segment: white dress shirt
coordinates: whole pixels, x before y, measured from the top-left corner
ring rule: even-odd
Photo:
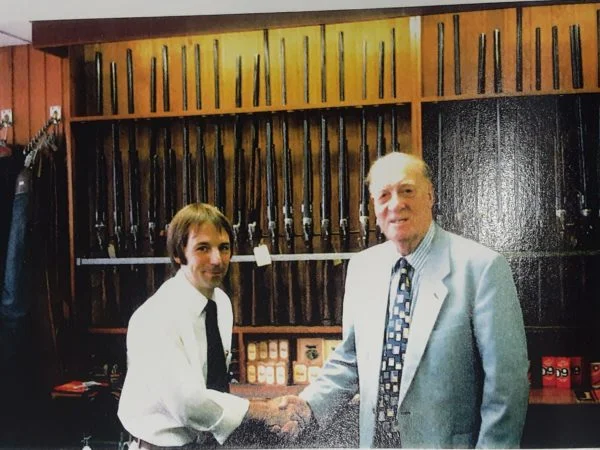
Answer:
[[[248,400],[206,388],[207,362],[207,348],[204,309],[208,300],[185,277],[180,269],[175,276],[163,283],[156,293],[136,310],[129,321],[127,336],[127,372],[118,408],[118,416],[126,430],[135,437],[156,445],[165,446],[178,446],[194,441],[199,431],[211,432],[221,445],[241,423],[249,406]],[[217,306],[219,327],[228,366],[231,359],[231,348],[233,317],[230,299],[225,292],[217,288],[214,292],[214,300]]]

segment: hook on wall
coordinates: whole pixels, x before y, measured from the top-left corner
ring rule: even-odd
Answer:
[[[13,119],[12,110],[10,109],[2,109],[4,110],[0,110],[0,128],[7,127],[11,127],[13,124]]]

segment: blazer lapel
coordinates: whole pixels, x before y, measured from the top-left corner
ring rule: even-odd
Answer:
[[[399,404],[401,404],[413,380],[416,371],[420,363],[430,335],[432,331],[442,305],[446,297],[448,290],[443,281],[450,271],[449,249],[446,243],[447,238],[443,230],[437,227],[436,232],[429,255],[423,270],[423,275],[419,283],[418,298],[412,318],[408,342],[401,381],[399,396]]]

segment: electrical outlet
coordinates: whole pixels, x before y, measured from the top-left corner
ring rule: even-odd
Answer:
[[[58,121],[61,120],[61,107],[59,106],[51,106],[49,109],[49,114],[50,118],[54,119]]]
[[[12,110],[10,109],[4,109],[0,111],[0,123],[4,126],[12,126],[13,122]]]

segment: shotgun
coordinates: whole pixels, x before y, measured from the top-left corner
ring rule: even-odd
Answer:
[[[304,36],[303,41],[303,82],[304,102],[308,104],[310,99],[309,92],[309,40],[308,36]]]
[[[207,161],[206,150],[204,142],[204,136],[203,123],[199,121],[196,127],[197,134],[196,147],[196,198],[198,202],[204,203],[208,203],[208,188]]]
[[[391,60],[390,66],[391,72],[391,80],[392,98],[396,98],[397,94],[396,83],[396,29],[392,27],[391,34],[391,56],[390,54]]]
[[[267,197],[266,201],[267,215],[267,228],[270,240],[271,253],[275,254],[279,253],[278,230],[277,203],[277,185],[276,172],[275,149],[273,141],[273,126],[271,117],[266,118],[266,141],[265,145],[266,157],[266,181]],[[271,287],[270,291],[271,295],[268,318],[270,323],[275,324],[278,322],[279,309],[278,300],[277,271],[274,262],[267,272],[266,276]]]
[[[535,33],[535,90],[541,90],[541,28],[536,26]]]
[[[380,158],[385,155],[386,151],[386,146],[384,132],[384,114],[380,111],[377,116],[377,133],[376,150],[377,158]],[[376,231],[375,229],[376,239],[377,243],[381,243],[386,239],[382,232],[378,224],[376,224]],[[364,188],[368,194],[368,188],[365,184]],[[368,210],[368,203],[367,205],[367,212]],[[368,202],[368,196],[366,201]]]
[[[286,114],[282,118],[282,167],[283,189],[283,212],[285,239],[287,253],[291,254],[295,254],[295,236],[293,220],[293,185],[292,166],[291,151],[289,147],[288,126],[288,119]],[[286,265],[287,297],[288,322],[291,326],[296,324],[296,304],[295,300],[297,288],[296,289],[294,274],[297,270],[296,261],[287,261]]]
[[[339,97],[339,101],[345,101],[345,78],[344,47],[344,36],[343,31],[340,30],[338,40],[338,64],[339,68],[338,73]]]
[[[501,35],[499,29],[494,29],[493,34],[494,58],[493,57],[494,65],[494,93],[500,93],[503,91],[502,80],[502,74],[501,51]]]
[[[249,185],[250,193],[247,218],[248,234],[248,244],[250,249],[256,248],[261,238],[260,215],[262,204],[262,164],[259,145],[258,123],[256,119],[252,123],[251,133],[252,151],[252,156]],[[258,325],[266,315],[263,306],[267,304],[264,300],[266,291],[264,288],[264,268],[254,266],[252,272],[250,316],[250,325]]]
[[[225,166],[222,139],[222,131],[221,124],[217,123],[215,126],[214,155],[214,204],[221,212],[225,214],[226,204],[226,189]]]
[[[187,49],[186,45],[182,45],[181,50],[181,59],[182,81],[182,107],[183,111],[187,111],[188,109],[187,81]]]
[[[168,46],[163,45],[162,50],[162,58],[163,80],[163,111],[167,112],[170,111],[170,102],[169,79],[169,67],[168,50]]]
[[[367,140],[367,121],[365,107],[361,111],[361,134],[360,157],[359,188],[359,210],[360,240],[362,248],[368,248],[369,230],[369,195],[367,185],[367,175],[369,168],[369,150]]]
[[[485,33],[481,33],[479,37],[478,54],[478,66],[477,81],[478,85],[477,92],[479,94],[485,94],[486,66],[486,37]]]
[[[323,23],[320,27],[321,49],[321,102],[325,103],[327,100],[327,91],[326,60],[326,31],[325,26]]]
[[[215,108],[218,109],[220,108],[220,78],[219,55],[219,42],[216,38],[213,41],[213,59],[214,81],[214,94]]]
[[[552,26],[552,62],[553,84],[553,89],[556,90],[560,89],[560,71],[559,60],[558,37],[558,26]]]
[[[384,49],[384,43],[382,40],[379,44],[379,55],[378,76],[379,84],[378,89],[379,99],[383,99],[384,95],[384,63],[385,59],[384,58],[385,54]]]
[[[523,89],[523,48],[522,35],[523,31],[522,14],[522,7],[517,7],[516,10],[516,67],[515,71],[516,81],[516,91],[520,93]]]
[[[459,95],[462,93],[461,82],[461,68],[460,45],[460,18],[458,14],[453,14],[453,27],[454,49],[454,89],[455,95]]]
[[[327,116],[322,111],[320,125],[320,184],[321,190],[320,213],[321,226],[320,231],[321,251],[327,253],[333,251],[331,240],[331,187],[330,150],[329,146]],[[323,284],[321,290],[322,295],[320,309],[321,323],[324,325],[332,325],[333,319],[331,312],[332,294],[332,285],[331,262],[325,259],[322,263],[322,278]]]
[[[95,76],[96,84],[95,82],[96,92],[96,115],[103,115],[103,80],[102,76],[103,72],[102,63],[102,52],[95,52]]]
[[[313,189],[312,166],[312,154],[310,132],[310,120],[308,114],[304,112],[303,123],[303,187],[302,218],[303,240],[306,252],[312,253],[313,249]],[[305,324],[313,323],[313,283],[315,278],[314,269],[314,264],[310,261],[303,261],[305,280],[305,296],[302,305],[302,322]]]
[[[234,121],[234,167],[233,190],[233,219],[232,223],[233,235],[233,246],[235,254],[241,254],[243,250],[243,246],[244,238],[243,234],[244,230],[243,225],[245,221],[245,183],[244,160],[244,152],[242,142],[242,125],[240,116],[236,115]],[[246,277],[241,263],[231,265],[230,271],[234,320],[235,325],[242,325],[244,316],[242,297],[246,287]]]
[[[268,28],[263,31],[264,57],[264,65],[265,87],[265,104],[270,107],[271,104],[271,94],[270,71],[270,60],[269,43]]]
[[[128,108],[128,113],[133,115],[134,111],[134,100],[133,77],[133,71],[132,50],[128,48],[126,51],[126,60],[127,82],[127,86]]]
[[[437,52],[437,96],[444,96],[444,23],[440,21],[437,25],[438,33]]]
[[[196,44],[195,47],[194,59],[195,65],[195,82],[196,104],[196,109],[198,110],[202,109],[202,91],[201,68],[201,49],[199,44]]]
[[[184,117],[183,124],[183,128],[182,132],[183,144],[182,169],[182,196],[183,206],[190,204],[192,201],[192,194],[193,190],[192,183],[192,164],[189,143],[189,125],[188,120]]]

